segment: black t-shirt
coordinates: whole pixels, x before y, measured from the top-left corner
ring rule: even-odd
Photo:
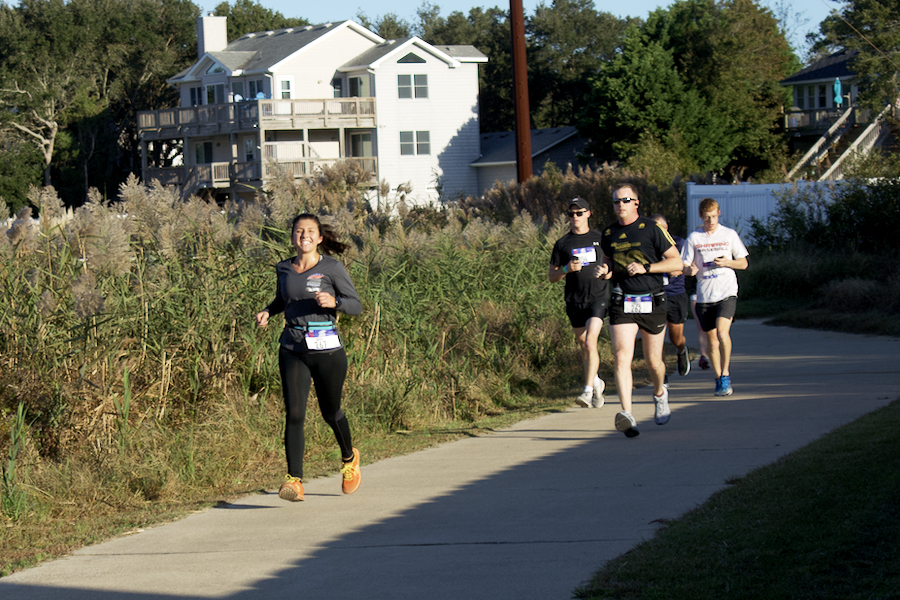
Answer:
[[[585,306],[597,301],[606,301],[608,297],[608,280],[595,278],[593,274],[594,268],[603,262],[600,248],[602,236],[593,229],[584,234],[575,234],[571,232],[560,238],[554,245],[550,262],[551,266],[561,267],[569,263],[575,255],[579,256],[582,268],[579,272],[568,272],[565,277],[565,285],[564,296],[565,302]]]
[[[635,222],[624,226],[615,222],[604,231],[601,244],[604,254],[610,258],[613,273],[612,282],[622,288],[623,294],[644,294],[660,291],[663,287],[663,274],[659,273],[629,276],[626,271],[627,265],[633,262],[644,264],[661,262],[664,252],[675,245],[674,239],[654,220],[640,216]]]

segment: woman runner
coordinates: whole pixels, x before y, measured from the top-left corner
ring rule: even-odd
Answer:
[[[304,429],[309,388],[314,384],[322,416],[334,432],[342,455],[343,492],[349,495],[358,489],[361,479],[359,451],[353,447],[348,421],[341,409],[342,390],[348,367],[347,358],[337,327],[338,312],[357,316],[363,311],[360,299],[346,270],[340,262],[323,254],[342,254],[349,246],[336,239],[336,235],[330,226],[322,224],[316,215],[306,213],[296,217],[292,224],[291,241],[297,253],[295,257],[280,262],[276,267],[277,282],[275,299],[255,317],[258,327],[266,327],[270,316],[284,312],[285,324],[280,340],[279,363],[286,414],[285,443],[288,472],[279,490],[279,497],[291,501],[301,501],[305,498],[302,483],[305,442]]]

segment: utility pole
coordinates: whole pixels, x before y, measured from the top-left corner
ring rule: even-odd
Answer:
[[[515,104],[516,137],[517,179],[520,184],[532,177],[532,161],[530,131],[530,112],[528,98],[528,87],[523,5],[522,0],[510,0],[510,12],[512,47],[514,96]]]

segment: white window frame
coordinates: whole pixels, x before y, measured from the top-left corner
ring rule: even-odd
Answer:
[[[398,99],[428,99],[428,78],[427,74],[398,74]]]
[[[430,155],[430,131],[400,131],[400,152],[401,156],[415,156]]]

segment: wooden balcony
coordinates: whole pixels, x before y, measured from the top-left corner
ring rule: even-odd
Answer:
[[[796,110],[784,113],[784,126],[786,131],[797,133],[820,133],[829,129],[841,116],[846,109],[817,109],[813,110]],[[871,121],[871,110],[862,108],[855,108],[852,120],[848,125],[867,124]]]
[[[142,139],[170,139],[263,130],[282,130],[346,128],[373,128],[377,126],[375,98],[330,98],[326,99],[258,100],[234,103],[172,108],[138,112],[137,116],[138,132]]]
[[[148,183],[155,180],[166,186],[176,186],[188,193],[192,193],[198,189],[205,188],[227,189],[242,184],[249,184],[255,187],[260,186],[286,172],[291,174],[295,180],[317,175],[324,168],[330,167],[340,162],[350,162],[358,164],[363,170],[371,174],[371,184],[377,183],[377,157],[347,157],[345,158],[301,158],[273,161],[272,160],[247,162],[221,162],[201,165],[157,168],[153,167],[146,169],[143,174],[144,181]]]

